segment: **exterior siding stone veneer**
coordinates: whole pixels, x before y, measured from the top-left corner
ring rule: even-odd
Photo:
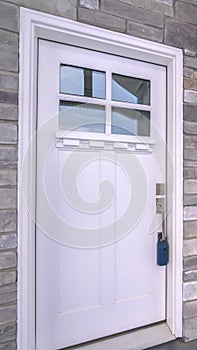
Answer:
[[[21,6],[60,16],[85,23],[176,47],[183,49],[184,55],[184,165],[184,247],[183,306],[183,339],[187,341],[197,338],[197,169],[197,36],[197,0],[52,0],[38,1],[30,0],[0,0],[0,134],[0,349],[7,349],[12,350],[17,349],[16,340],[16,322],[17,318],[16,309],[17,272],[16,259],[17,250],[16,246],[17,238],[16,228],[17,218],[16,192],[17,186],[17,138],[18,100],[18,85],[19,59],[18,55],[19,23],[19,12]]]

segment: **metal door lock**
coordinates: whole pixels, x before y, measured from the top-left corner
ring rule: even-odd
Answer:
[[[161,214],[162,220],[162,232],[158,232],[157,250],[157,264],[160,266],[166,266],[169,260],[169,245],[167,240],[166,229],[166,219],[165,215],[166,211],[165,192],[165,188],[164,184],[156,184],[156,212],[157,214]]]

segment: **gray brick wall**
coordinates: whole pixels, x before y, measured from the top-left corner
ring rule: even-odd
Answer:
[[[16,186],[17,148],[17,127],[18,109],[17,105],[18,95],[18,31],[19,9],[17,5],[0,1],[0,95],[0,349],[16,349],[16,321],[17,317],[16,308],[16,240]]]
[[[0,349],[7,349],[12,350],[16,349],[16,269],[16,208],[17,127],[18,109],[17,105],[18,95],[18,72],[19,68],[18,55],[19,6],[23,6],[56,15],[116,31],[181,48],[184,53],[184,240],[183,311],[183,336],[186,341],[197,338],[197,195],[197,67],[197,0],[191,0],[52,0],[0,0],[0,133],[0,316]]]

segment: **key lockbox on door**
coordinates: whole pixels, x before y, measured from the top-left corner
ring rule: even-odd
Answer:
[[[160,233],[158,234],[157,251],[157,264],[160,266],[168,265],[167,264],[169,260],[169,246],[167,240],[167,239],[162,240],[162,233]]]

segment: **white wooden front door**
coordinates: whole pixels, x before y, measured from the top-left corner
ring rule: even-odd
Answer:
[[[166,267],[157,265],[156,252],[158,233],[162,228],[162,215],[157,213],[156,196],[161,200],[162,193],[156,193],[157,184],[165,183],[166,163],[166,72],[164,67],[108,54],[41,40],[39,44],[37,141],[37,219],[36,242],[36,350],[54,350],[165,320]]]

